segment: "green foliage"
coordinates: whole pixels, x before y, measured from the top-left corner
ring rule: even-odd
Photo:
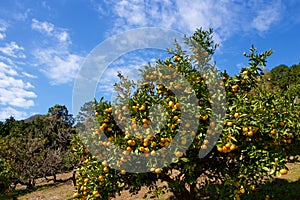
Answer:
[[[271,86],[279,89],[279,92],[283,92],[284,93],[291,88],[298,87],[300,84],[300,64],[296,64],[298,65],[293,65],[290,67],[289,67],[285,65],[280,65],[273,68],[268,74],[270,78]],[[296,90],[292,89],[291,93],[297,92]],[[299,96],[299,91],[298,94]]]

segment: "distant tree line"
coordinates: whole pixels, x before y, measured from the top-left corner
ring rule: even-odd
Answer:
[[[300,91],[300,62],[299,64],[295,64],[289,67],[286,65],[281,64],[281,65],[274,67],[271,71],[266,74],[266,76],[270,82],[272,89],[276,91],[287,92],[291,93],[299,97]]]

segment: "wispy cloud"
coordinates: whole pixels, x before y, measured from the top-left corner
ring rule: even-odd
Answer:
[[[24,118],[27,114],[25,110],[32,107],[35,105],[34,100],[38,96],[33,92],[34,86],[30,82],[22,80],[24,77],[20,71],[20,68],[17,67],[11,59],[6,57],[0,56],[0,103],[1,107],[0,108],[0,120],[3,120],[11,116],[15,117],[17,119]]]
[[[24,77],[33,78],[37,78],[37,76],[31,74],[26,72],[22,72],[22,75],[26,76]]]
[[[26,58],[26,56],[23,52],[24,48],[21,46],[20,46],[15,42],[9,42],[11,43],[6,43],[5,46],[1,47],[0,48],[0,52],[7,56],[13,57],[16,58]]]
[[[44,21],[43,22],[36,19],[32,19],[31,29],[38,31],[47,35],[47,36],[54,37],[60,42],[71,42],[69,35],[65,29],[55,27],[52,23]]]
[[[1,20],[0,21],[0,40],[3,40],[6,36],[6,32],[5,34],[7,27],[7,23]]]
[[[13,18],[18,21],[23,21],[27,20],[27,19],[29,15],[32,10],[28,8],[24,11],[13,13]]]
[[[35,48],[32,52],[37,62],[37,66],[40,66],[40,71],[46,75],[50,79],[50,83],[53,85],[63,84],[72,82],[76,76],[84,57],[70,52],[71,39],[67,30],[56,26],[49,22],[44,21],[42,22],[36,19],[32,20],[31,28],[45,35],[45,41],[49,41],[46,47],[40,47]]]
[[[266,31],[270,29],[272,25],[276,23],[280,18],[283,12],[282,8],[283,4],[281,0],[273,0],[269,1],[261,0],[244,1],[240,0],[233,1],[225,0],[212,0],[208,1],[196,0],[177,0],[173,1],[169,0],[164,0],[162,1],[156,0],[136,1],[122,0],[115,0],[111,1],[106,1],[105,8],[111,8],[110,12],[103,12],[103,6],[98,9],[100,14],[103,15],[107,14],[113,16],[114,22],[113,33],[144,26],[154,26],[158,27],[171,28],[186,33],[194,32],[196,28],[203,27],[204,29],[211,28],[215,29],[216,40],[221,41],[225,40],[229,37],[237,33],[253,31]]]
[[[37,49],[34,53],[40,66],[43,68],[39,69],[50,79],[50,83],[53,85],[63,84],[72,82],[76,76],[81,64],[83,57],[79,56],[80,55],[73,54],[66,50],[60,51],[54,48],[49,48],[45,49]]]
[[[32,99],[37,97],[37,95],[32,91],[30,90],[34,88],[32,84],[21,79],[21,75],[17,72],[17,68],[14,66],[5,63],[1,61],[0,62],[0,104],[6,106],[12,106],[22,108],[28,108],[34,106],[34,102]]]
[[[275,23],[280,19],[281,11],[284,9],[280,1],[276,1],[278,2],[274,2],[274,4],[262,6],[260,10],[257,13],[257,15],[253,20],[251,24],[254,28],[261,32],[266,31],[271,27],[271,25]]]

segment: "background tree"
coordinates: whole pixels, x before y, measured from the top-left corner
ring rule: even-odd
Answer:
[[[0,141],[0,163],[1,169],[0,174],[5,175],[8,185],[14,187],[19,183],[25,185],[29,188],[34,187],[36,179],[52,175],[55,182],[56,180],[56,174],[66,172],[72,170],[76,164],[73,159],[71,149],[71,141],[76,132],[72,125],[73,121],[72,115],[69,114],[66,106],[56,105],[49,109],[49,114],[36,116],[28,120],[17,121],[12,118],[8,119],[3,123],[1,128],[5,134],[1,134]]]
[[[83,132],[86,130],[89,130],[94,127],[95,119],[95,117],[97,113],[95,113],[95,102],[93,101],[89,101],[91,102],[87,102],[81,107],[79,112],[75,119],[76,123],[76,125],[75,126],[78,131],[82,133]]]

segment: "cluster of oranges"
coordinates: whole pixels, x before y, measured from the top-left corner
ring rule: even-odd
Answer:
[[[228,142],[223,146],[218,146],[217,149],[218,151],[224,153],[228,153],[232,151],[233,151],[238,148],[238,146],[230,142]]]

